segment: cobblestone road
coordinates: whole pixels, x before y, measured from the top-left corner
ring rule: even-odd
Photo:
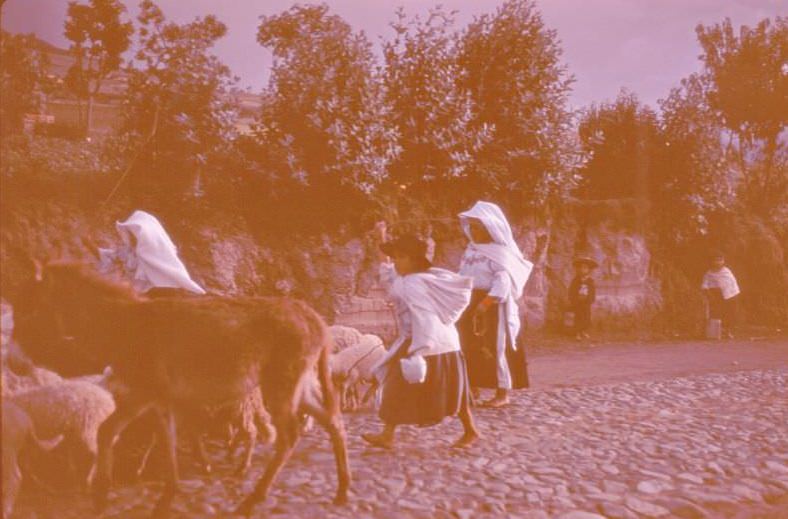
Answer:
[[[653,381],[519,392],[508,409],[476,411],[485,439],[462,452],[449,448],[461,429],[455,420],[427,429],[403,427],[398,433],[398,449],[389,451],[365,446],[359,434],[379,429],[377,419],[371,412],[346,416],[354,481],[350,505],[340,508],[328,504],[335,488],[333,460],[325,433],[317,428],[306,435],[278,481],[267,504],[258,506],[259,515],[298,517],[508,517],[585,519],[595,517],[788,517],[788,371],[782,369],[696,376]],[[251,487],[268,456],[267,448],[261,448],[249,477],[243,482],[230,476],[230,467],[220,467],[214,478],[201,478],[184,471],[183,492],[175,502],[176,517],[223,516]],[[51,498],[44,508],[39,496],[25,495],[19,504],[18,517],[86,517],[89,509],[87,496]],[[149,483],[114,490],[109,517],[144,517],[159,486]]]

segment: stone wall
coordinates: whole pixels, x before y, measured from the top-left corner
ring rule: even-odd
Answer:
[[[377,281],[376,253],[371,236],[319,237],[274,247],[265,237],[254,237],[242,222],[216,219],[196,225],[189,218],[182,221],[164,218],[163,222],[179,247],[181,256],[195,279],[212,292],[224,294],[290,294],[310,301],[330,322],[350,326],[391,339],[396,333],[392,312]],[[630,329],[646,321],[651,310],[660,303],[658,284],[649,274],[650,255],[644,237],[631,230],[623,230],[610,221],[603,220],[593,225],[580,226],[576,220],[568,219],[559,223],[545,224],[528,221],[515,226],[516,241],[535,266],[520,303],[524,326],[531,330],[558,327],[565,309],[567,288],[573,275],[572,261],[580,240],[601,265],[595,274],[599,297],[594,309],[595,326],[602,329]],[[3,225],[2,236],[3,285],[7,288],[25,273],[24,252],[38,257],[50,255],[56,249],[75,259],[93,259],[90,242],[107,247],[119,241],[113,226],[115,218],[95,216],[64,207],[50,207],[25,213],[13,212]],[[457,228],[435,237],[435,264],[456,270],[466,242]]]

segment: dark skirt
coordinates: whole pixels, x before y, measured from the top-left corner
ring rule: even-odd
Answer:
[[[587,331],[591,326],[591,304],[587,303],[578,303],[573,307],[574,317],[574,325],[573,329],[574,333],[582,333]]]
[[[723,328],[725,332],[730,332],[734,326],[736,318],[736,304],[738,296],[725,300],[720,289],[716,288],[707,290],[709,310],[709,319],[720,319]]]
[[[399,362],[402,354],[390,362],[382,387],[382,395],[379,416],[383,422],[390,425],[409,424],[424,426],[439,424],[445,417],[457,415],[469,396],[465,361],[461,351],[440,354],[424,357],[427,365],[427,374],[424,382],[419,384],[408,383],[403,377]],[[400,348],[403,352],[407,350],[407,343]]]
[[[487,295],[488,291],[474,290],[472,295],[471,302],[458,323],[462,347],[468,366],[468,373],[471,387],[498,389],[499,385],[497,378],[497,337],[499,314],[499,304],[491,305],[485,312],[482,319],[481,335],[476,335],[473,323],[473,316],[478,305]],[[512,346],[512,340],[507,331],[506,346],[506,358],[512,382],[512,389],[520,389],[529,387],[529,382],[525,349],[524,345],[520,345],[516,351]]]

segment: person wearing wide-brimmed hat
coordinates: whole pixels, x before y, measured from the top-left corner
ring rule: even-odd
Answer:
[[[574,315],[573,331],[577,339],[580,340],[589,338],[588,331],[591,324],[591,307],[595,301],[596,295],[596,290],[595,283],[591,274],[598,267],[598,263],[591,257],[587,255],[580,255],[574,259],[574,265],[576,274],[569,287],[569,297],[570,307]]]
[[[508,390],[527,388],[529,383],[525,350],[522,344],[518,345],[517,339],[521,325],[517,301],[522,296],[524,288],[533,267],[532,263],[525,259],[514,239],[511,228],[503,212],[497,205],[489,202],[479,201],[470,209],[459,215],[461,226],[469,241],[461,262],[459,273],[473,278],[473,292],[471,302],[459,323],[462,347],[468,361],[469,378],[474,392],[474,398],[478,398],[479,388],[495,389],[495,396],[482,405],[493,407],[501,407],[509,403]]]
[[[380,244],[382,262],[380,272],[381,283],[386,286],[396,311],[399,336],[383,358],[373,370],[380,385],[378,389],[378,413],[385,426],[381,434],[366,434],[361,437],[375,446],[393,447],[395,429],[398,425],[407,424],[427,426],[439,423],[447,416],[459,416],[465,433],[454,445],[462,448],[479,437],[470,409],[466,366],[455,324],[470,300],[471,280],[447,270],[433,267],[427,257],[427,243],[413,236],[404,236]],[[378,224],[381,241],[385,240],[386,231],[385,223]]]

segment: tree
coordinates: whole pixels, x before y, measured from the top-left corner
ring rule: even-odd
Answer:
[[[137,175],[141,181],[170,185],[174,181],[177,187],[184,188],[199,181],[202,168],[212,157],[228,147],[234,134],[234,109],[226,93],[232,82],[228,67],[208,52],[210,47],[226,33],[226,27],[212,15],[182,25],[166,21],[162,12],[151,0],[143,0],[140,5],[136,66],[129,69],[129,83],[124,102],[124,131],[129,139],[129,150],[141,150],[148,163],[145,169],[147,175]]]
[[[581,170],[581,182],[579,192],[583,197],[594,199],[649,197],[651,180],[662,144],[656,112],[641,104],[633,93],[622,90],[614,102],[593,104],[582,113],[578,131],[582,145],[591,157]]]
[[[532,0],[509,0],[500,6],[494,14],[478,17],[467,27],[460,39],[458,63],[462,73],[457,76],[459,84],[469,93],[475,107],[473,123],[476,127],[487,125],[494,128],[494,137],[480,158],[482,169],[493,169],[494,175],[489,178],[502,193],[508,193],[513,207],[543,207],[546,202],[559,201],[567,196],[575,186],[577,168],[582,165],[585,158],[577,140],[572,113],[567,106],[567,99],[573,79],[560,62],[561,51],[556,32],[546,28]]]
[[[470,96],[459,88],[456,78],[462,72],[457,60],[455,40],[450,31],[453,24],[453,13],[447,13],[439,7],[431,10],[426,20],[415,17],[409,20],[402,9],[397,10],[397,20],[391,24],[395,32],[394,38],[384,44],[383,52],[385,61],[384,78],[386,97],[392,108],[389,124],[397,129],[402,152],[391,168],[392,186],[407,190],[409,200],[428,205],[440,201],[454,205],[467,205],[462,199],[463,194],[474,195],[458,188],[471,172],[476,153],[490,140],[491,128],[486,124],[472,125],[474,107]]]
[[[264,102],[258,121],[255,138],[258,144],[257,160],[266,160],[267,175],[277,175],[275,191],[286,191],[303,202],[297,206],[342,218],[354,214],[387,177],[389,165],[398,153],[395,130],[386,126],[388,107],[383,98],[371,45],[363,33],[356,33],[341,17],[330,14],[326,5],[297,5],[282,13],[262,18],[258,31],[258,42],[273,53],[274,61],[270,82],[264,94]]]
[[[742,181],[741,192],[750,208],[766,215],[788,203],[788,146],[782,137],[788,117],[788,95],[788,17],[777,17],[775,21],[764,19],[754,27],[742,26],[736,36],[730,18],[712,26],[699,25],[696,30],[703,52],[701,58],[704,64],[703,76],[707,87],[705,96],[707,104],[720,118],[728,135],[729,149],[735,153]]]
[[[45,53],[39,50],[35,36],[22,34],[12,35],[2,31],[0,35],[0,98],[0,135],[21,131],[25,114],[36,111],[40,104],[40,94],[46,87],[48,82],[46,71],[48,59]]]
[[[109,74],[121,68],[122,54],[129,48],[133,27],[131,22],[121,22],[121,16],[127,9],[117,0],[89,0],[89,4],[81,4],[74,1],[69,2],[65,27],[65,36],[72,42],[71,49],[77,59],[67,72],[66,83],[69,88],[76,96],[79,102],[80,124],[82,115],[81,102],[83,98],[87,98],[87,112],[85,125],[86,133],[90,133],[94,99],[99,93],[103,82]]]
[[[654,180],[658,188],[654,194],[662,237],[670,247],[708,233],[710,219],[714,214],[730,210],[735,202],[735,169],[723,144],[722,136],[723,126],[719,117],[706,103],[707,83],[703,75],[693,74],[681,81],[681,85],[673,89],[665,99],[660,101],[660,130],[663,136],[664,144],[662,159]]]

